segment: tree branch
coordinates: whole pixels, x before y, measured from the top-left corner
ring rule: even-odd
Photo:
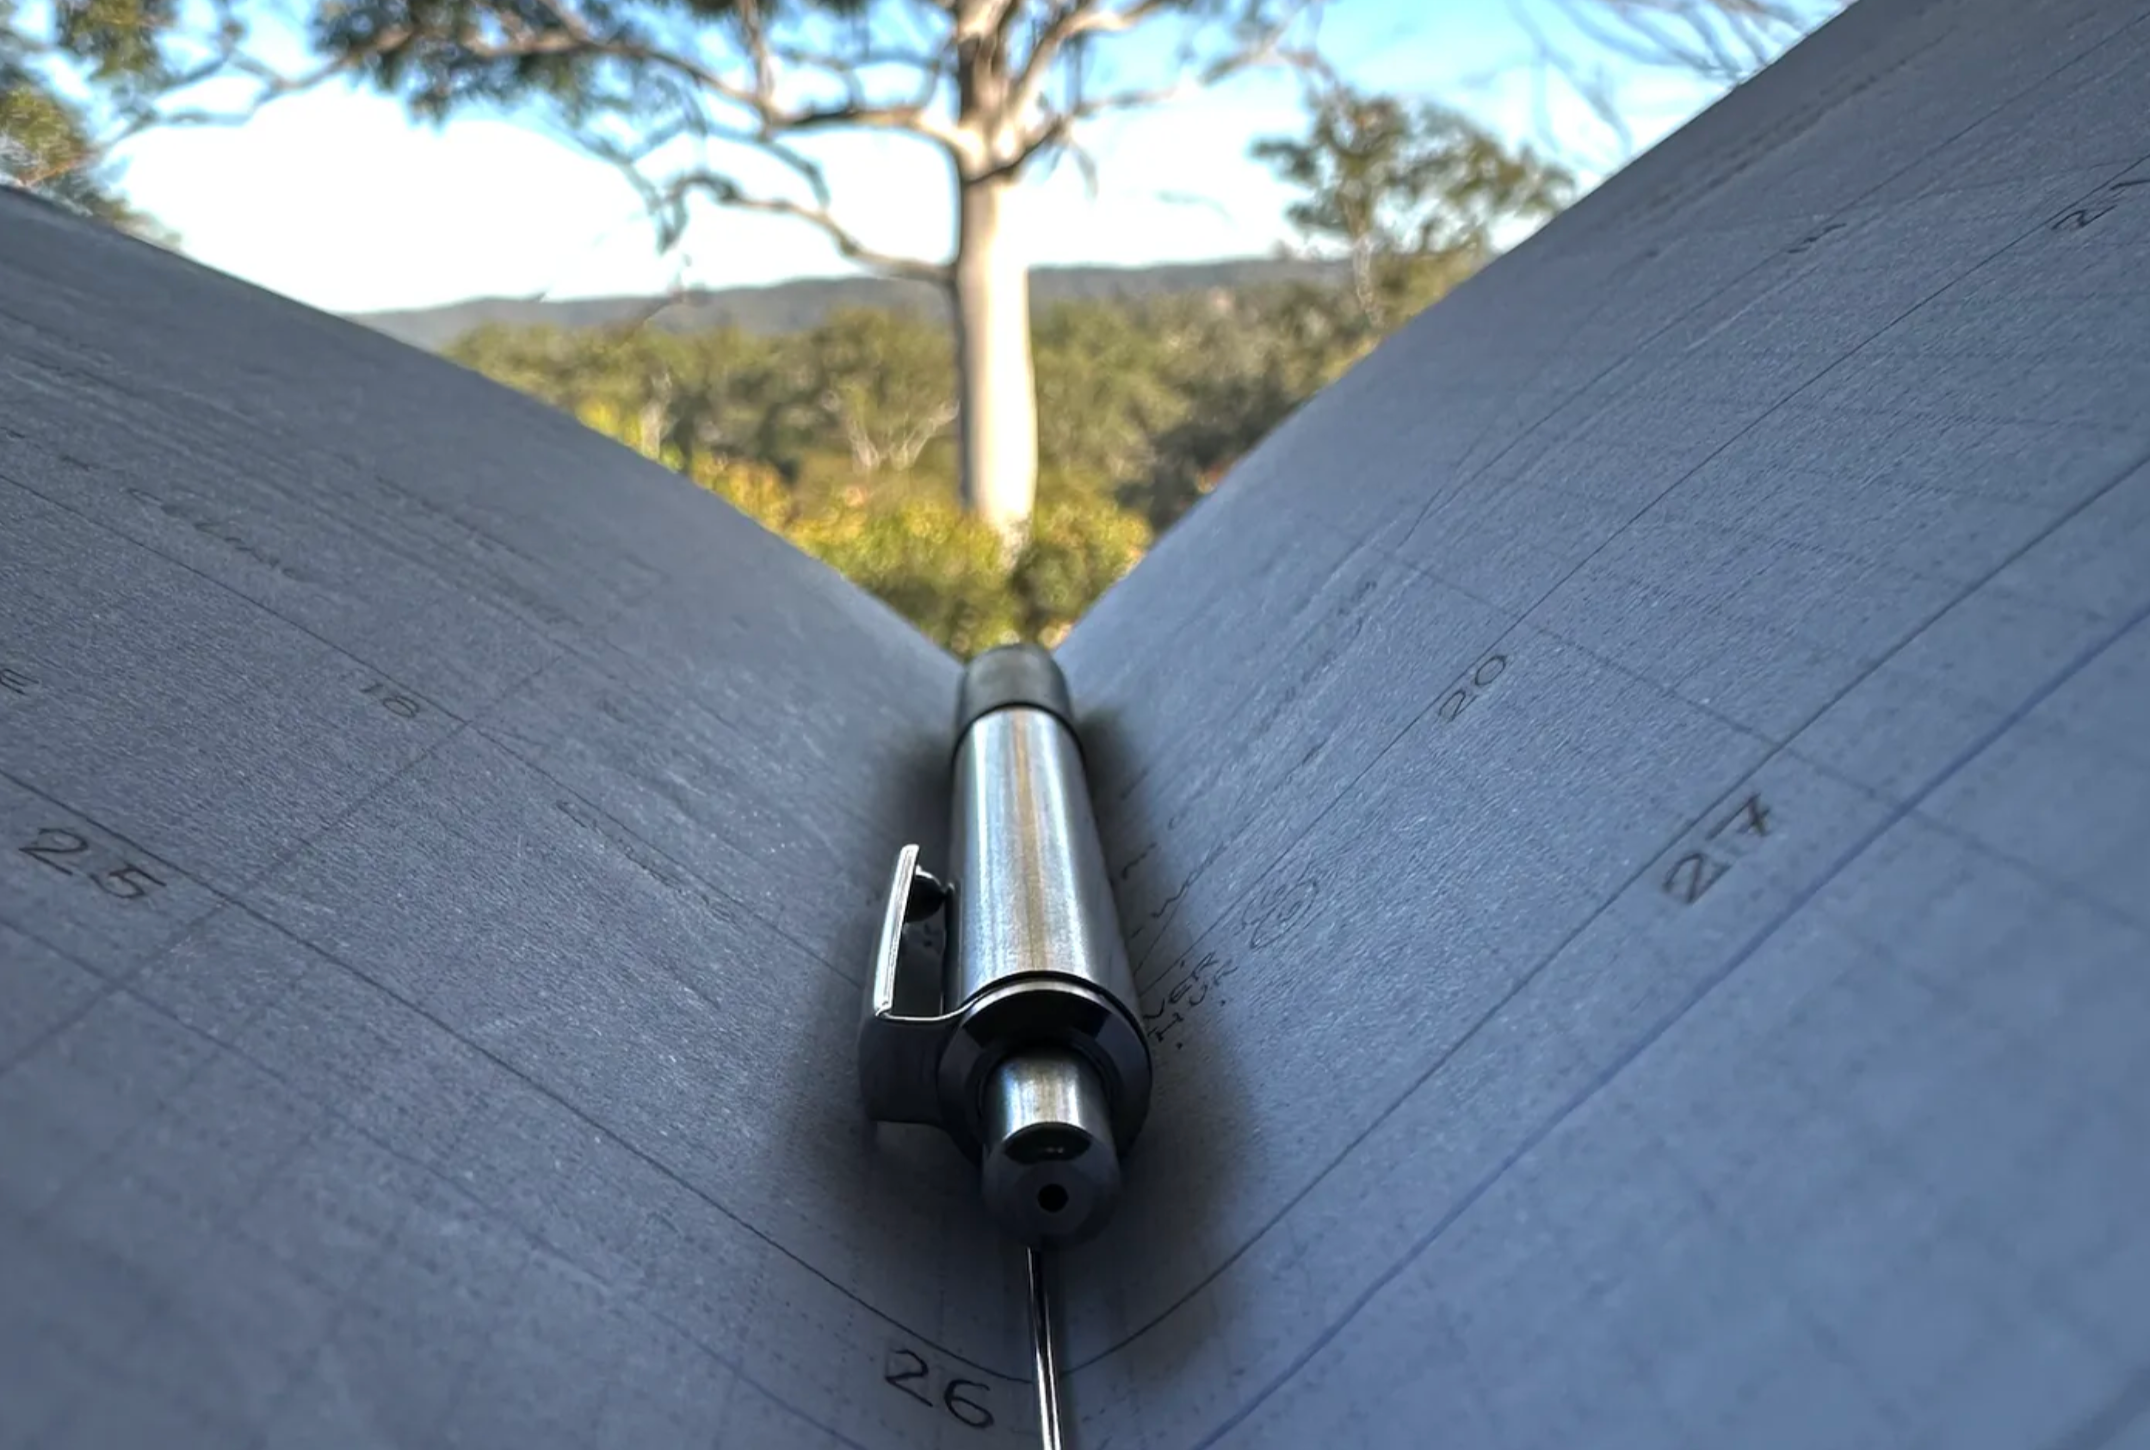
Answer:
[[[1019,122],[1041,103],[1055,63],[1067,47],[1083,36],[1124,32],[1165,11],[1175,0],[1139,0],[1122,10],[1105,9],[1104,0],[1063,0],[1042,29],[1012,87],[1009,114]]]
[[[1318,53],[1289,47],[1283,43],[1292,26],[1321,0],[1293,0],[1270,28],[1241,47],[1166,85],[1139,87],[1087,97],[1050,111],[1034,126],[1029,127],[1014,156],[988,170],[982,180],[1015,174],[1042,152],[1071,143],[1079,124],[1102,115],[1157,107],[1214,86],[1239,73],[1278,64],[1316,73],[1325,69]],[[1161,9],[1168,0],[1142,0],[1124,11],[1091,13],[1119,18],[1129,24],[1139,23],[1140,15]],[[1075,12],[1095,4],[1095,0],[1074,0]],[[1030,112],[1026,109],[1012,112],[1019,122]],[[1095,32],[1094,26],[1075,34]]]
[[[1559,8],[1581,36],[1597,47],[1642,65],[1682,70],[1725,85],[1744,80],[1830,11],[1841,7],[1842,0],[1608,0],[1557,0]],[[1727,43],[1727,32],[1740,50]]]
[[[1511,13],[1532,44],[1532,115],[1539,138],[1549,152],[1585,169],[1592,168],[1554,124],[1551,115],[1549,77],[1556,76],[1569,87],[1613,137],[1615,150],[1608,171],[1632,157],[1635,151],[1634,133],[1611,84],[1602,71],[1590,72],[1551,41],[1531,13],[1525,0],[1508,0]]]
[[[1844,0],[1542,0],[1563,19],[1586,53],[1614,59],[1629,69],[1686,74],[1714,87],[1729,87],[1748,78],[1819,21],[1843,6]],[[1510,10],[1530,39],[1537,82],[1540,132],[1555,151],[1573,154],[1572,144],[1553,135],[1545,111],[1547,78],[1565,85],[1614,137],[1614,165],[1633,154],[1632,114],[1622,102],[1611,71],[1579,55],[1574,44],[1556,44],[1530,13],[1539,0],[1510,0]]]
[[[950,266],[879,251],[865,244],[858,236],[839,222],[826,205],[804,203],[789,198],[749,193],[730,177],[710,170],[694,170],[674,176],[660,188],[629,167],[630,179],[651,199],[654,208],[677,212],[691,195],[699,192],[726,209],[788,217],[810,224],[827,236],[843,257],[888,275],[946,285],[952,277]]]
[[[360,57],[338,57],[309,71],[292,74],[279,72],[226,46],[214,57],[172,79],[164,88],[169,92],[181,91],[226,72],[249,77],[257,83],[256,93],[242,105],[228,110],[146,108],[88,151],[74,164],[78,167],[101,160],[126,141],[157,127],[235,127],[245,124],[273,101],[309,90],[357,68]],[[384,47],[405,43],[410,33],[400,31],[383,34]]]
[[[743,0],[737,27],[753,74],[753,84],[742,86],[680,50],[626,37],[602,37],[586,20],[558,0],[538,0],[562,27],[560,36],[532,33],[505,46],[488,43],[469,32],[453,37],[456,44],[489,59],[546,55],[617,59],[675,73],[711,95],[750,113],[766,141],[785,131],[865,129],[907,133],[952,151],[962,146],[962,138],[930,110],[931,87],[910,104],[867,104],[858,72],[864,65],[906,63],[923,58],[896,51],[877,52],[870,58],[851,58],[775,43],[765,31],[759,0]],[[846,87],[847,99],[843,104],[800,109],[785,107],[778,98],[779,62],[836,75]]]

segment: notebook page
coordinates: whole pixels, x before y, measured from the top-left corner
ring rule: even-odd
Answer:
[[[549,411],[448,365],[12,195],[0,195],[0,1053],[0,1443],[11,1445],[934,1445],[1031,1436],[1017,1261],[993,1252],[972,1179],[946,1141],[867,1126],[851,1058],[864,974],[895,849],[941,830],[955,665],[887,611],[708,496]]]
[[[2150,1122],[2150,732],[2150,16],[2134,3],[1863,3],[1405,330],[1270,440],[1080,624],[1062,653],[1087,724],[1108,852],[1159,1068],[1153,1113],[1110,1238],[1070,1262],[1072,1394],[1088,1446],[2106,1445],[2150,1406]]]

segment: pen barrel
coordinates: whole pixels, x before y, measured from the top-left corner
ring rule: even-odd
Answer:
[[[1048,653],[1033,646],[1012,646],[983,654],[966,669],[958,710],[951,839],[954,884],[942,1000],[962,1018],[955,1053],[943,1059],[944,1092],[954,1087],[952,1132],[978,1157],[988,1211],[1018,1240],[1036,1246],[1073,1243],[1094,1234],[1111,1215],[1121,1188],[1119,1160],[1147,1113],[1150,1064],[1064,679]]]
[[[942,880],[919,869],[916,844],[899,850],[889,883],[858,1035],[860,1086],[868,1113],[878,1121],[939,1125],[979,1166],[986,1207],[1003,1228],[1033,1247],[1078,1243],[1109,1219],[1121,1189],[1120,1156],[1136,1140],[1148,1112],[1153,1070],[1100,843],[1066,685],[1050,654],[1034,646],[1007,646],[981,654],[964,670],[955,729],[950,873]]]
[[[1019,703],[995,709],[970,723],[956,752],[952,841],[955,878],[961,883],[944,1000],[957,1005],[1015,977],[1046,975],[1079,979],[1131,1011],[1136,996],[1093,814],[1080,753],[1068,724],[1046,709]]]

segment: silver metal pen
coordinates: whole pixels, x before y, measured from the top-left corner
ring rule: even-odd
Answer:
[[[937,1124],[978,1164],[986,1209],[1010,1236],[1031,1249],[1031,1319],[1045,1444],[1060,1445],[1056,1347],[1043,1251],[1083,1240],[1103,1228],[1120,1196],[1120,1159],[1140,1130],[1149,1106],[1151,1065],[1095,822],[1066,682],[1046,650],[1014,645],[979,655],[964,673],[956,715],[949,871],[938,878],[919,869],[915,845],[898,853],[858,1042],[861,1082],[869,1113],[877,1120]]]

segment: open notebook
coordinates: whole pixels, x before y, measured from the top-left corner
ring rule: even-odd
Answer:
[[[2150,161],[2150,14],[2135,3],[1867,0],[1410,327],[1288,425],[1097,607],[1063,648],[1159,1075],[1117,1221],[1061,1267],[1080,1446],[2103,1446],[2150,1440]],[[996,1246],[967,1167],[937,1135],[871,1130],[859,1108],[851,1043],[890,856],[907,839],[939,851],[955,665],[878,605],[703,493],[478,377],[15,197],[0,203],[0,1445],[1019,1446],[1034,1436],[1017,1252]]]

